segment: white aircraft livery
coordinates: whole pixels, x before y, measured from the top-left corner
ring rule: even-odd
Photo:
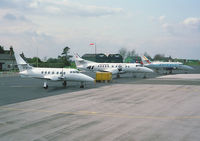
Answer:
[[[23,77],[30,77],[34,78],[43,79],[45,80],[43,88],[44,87],[46,90],[48,87],[47,82],[48,80],[55,81],[61,81],[63,82],[63,86],[65,86],[67,85],[67,81],[76,81],[81,82],[80,88],[84,88],[84,82],[94,82],[94,79],[84,74],[80,73],[79,72],[79,71],[75,69],[63,68],[39,68],[33,67],[28,64],[24,61],[20,55],[17,55],[15,54],[16,61],[20,72],[18,73]]]
[[[189,66],[185,65],[182,64],[184,63],[178,62],[156,62],[158,61],[154,62],[151,62],[147,57],[143,56],[141,58],[144,65],[146,67],[153,69],[164,69],[169,71],[169,73],[172,73],[172,70],[184,70],[188,71],[189,70],[193,70],[193,68]]]
[[[154,71],[146,67],[143,67],[141,64],[137,63],[99,63],[86,60],[83,59],[77,54],[74,55],[75,59],[76,67],[79,69],[89,71],[94,71],[107,72],[111,72],[113,74],[117,74],[117,77],[119,77],[119,74],[126,73],[151,73]]]

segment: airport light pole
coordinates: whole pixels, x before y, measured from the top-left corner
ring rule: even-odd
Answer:
[[[95,56],[96,54],[96,43],[94,43],[95,49]]]

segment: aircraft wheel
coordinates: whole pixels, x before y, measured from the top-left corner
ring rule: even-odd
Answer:
[[[81,82],[80,88],[84,88],[84,82]]]
[[[48,89],[48,87],[47,82],[44,82],[44,86],[43,84],[44,89]]]
[[[47,85],[43,87],[45,88],[43,89],[48,89],[48,85]]]
[[[67,82],[65,80],[63,83],[63,86],[66,86],[67,84]]]

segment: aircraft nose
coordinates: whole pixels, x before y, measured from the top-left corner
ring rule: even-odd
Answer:
[[[85,75],[84,76],[84,81],[90,82],[94,82],[94,79],[92,77]]]
[[[153,70],[146,67],[143,68],[145,72],[149,73],[153,73],[154,71]]]

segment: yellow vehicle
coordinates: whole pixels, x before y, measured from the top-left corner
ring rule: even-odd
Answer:
[[[112,73],[110,72],[96,72],[96,82],[110,82],[112,79]]]

